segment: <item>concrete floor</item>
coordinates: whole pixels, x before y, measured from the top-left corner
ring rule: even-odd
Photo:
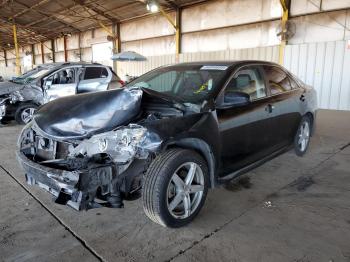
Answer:
[[[22,170],[18,166],[14,153],[17,137],[21,128],[17,126],[0,127],[0,261],[78,261],[179,261],[350,261],[350,112],[320,111],[318,115],[317,129],[308,152],[302,159],[290,151],[274,159],[227,186],[210,191],[205,206],[195,221],[187,227],[179,229],[167,229],[150,222],[143,213],[141,201],[125,202],[125,209],[97,209],[79,213],[70,208],[52,203],[49,194],[35,187],[30,187],[25,184]]]

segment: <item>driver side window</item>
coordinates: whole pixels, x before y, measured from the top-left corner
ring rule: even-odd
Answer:
[[[59,85],[70,84],[75,83],[75,72],[73,68],[66,68],[56,72],[52,75],[46,79],[46,84],[49,88],[50,87],[53,85]]]
[[[230,97],[230,93],[239,92],[247,94],[250,96],[251,100],[262,98],[267,96],[266,91],[264,79],[262,75],[257,67],[250,67],[248,68],[244,68],[237,72],[228,84],[225,90],[225,97]]]

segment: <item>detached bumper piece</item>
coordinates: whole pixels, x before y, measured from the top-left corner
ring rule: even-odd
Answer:
[[[26,180],[29,185],[37,185],[46,190],[55,196],[55,202],[59,204],[68,205],[77,210],[86,210],[99,207],[111,207],[118,208],[123,207],[122,199],[120,195],[118,183],[116,177],[116,173],[115,168],[111,165],[100,165],[96,164],[84,170],[69,171],[43,166],[27,158],[26,155],[21,152],[17,152],[17,156],[20,163],[26,174]],[[99,197],[102,201],[96,202],[96,197]]]

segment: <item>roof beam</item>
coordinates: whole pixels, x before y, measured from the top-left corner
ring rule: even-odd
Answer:
[[[172,8],[176,10],[177,9],[180,7],[173,1],[171,0],[163,0],[168,4],[172,7]]]
[[[41,5],[46,3],[50,1],[51,0],[43,0],[36,4],[32,6],[28,6],[22,3],[18,3],[17,1],[11,0],[14,2],[21,5],[25,6],[25,8],[27,8],[22,11],[13,15],[12,18],[15,18],[24,14],[30,11],[35,9],[33,8],[39,7]]]
[[[47,12],[45,13],[50,14],[50,16],[46,16],[43,18],[39,20],[31,22],[31,23],[25,25],[27,26],[31,26],[45,21],[51,18],[52,14]],[[63,7],[60,3],[60,2],[55,1],[55,3],[56,3],[62,7],[62,8],[55,13],[56,14],[58,14],[62,12],[62,11],[69,10],[70,8],[75,6],[75,4],[68,7]]]
[[[15,3],[23,5],[26,9],[27,8],[26,10],[22,11],[22,13],[18,13],[17,16],[23,15],[22,14],[27,10],[27,11],[31,10],[36,12],[46,17],[51,18],[63,24],[68,27],[69,27],[74,30],[80,31],[81,30],[75,27],[74,27],[70,24],[52,15],[46,15],[48,14],[44,12],[36,9],[36,7],[40,6],[41,5],[50,1],[51,0],[43,0],[37,4],[32,6],[29,6],[25,4],[21,3],[19,3],[15,0],[13,0]],[[16,16],[12,16],[15,17],[17,17]]]
[[[33,36],[33,33],[37,35],[38,36],[45,38],[47,37],[35,31],[22,27],[22,25],[17,23],[16,25],[22,30],[27,32],[30,36]],[[9,22],[6,18],[0,17],[0,21],[8,26],[12,26],[14,24],[13,22]]]
[[[2,8],[4,6],[8,4],[8,2],[12,1],[10,0],[3,0],[1,4],[0,3],[0,8]]]
[[[119,22],[118,19],[115,18],[96,8],[88,4],[85,4],[85,0],[73,0],[75,3],[80,5],[91,10],[97,14],[103,17],[111,22]]]

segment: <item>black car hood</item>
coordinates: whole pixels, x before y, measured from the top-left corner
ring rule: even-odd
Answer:
[[[34,117],[34,124],[48,136],[58,139],[81,139],[90,137],[95,134],[109,131],[119,126],[127,124],[139,114],[142,95],[142,90],[138,89],[120,89],[115,90],[75,95],[58,99],[42,106]]]
[[[15,91],[21,90],[24,86],[24,85],[11,82],[0,82],[0,96],[3,95],[9,94]]]

